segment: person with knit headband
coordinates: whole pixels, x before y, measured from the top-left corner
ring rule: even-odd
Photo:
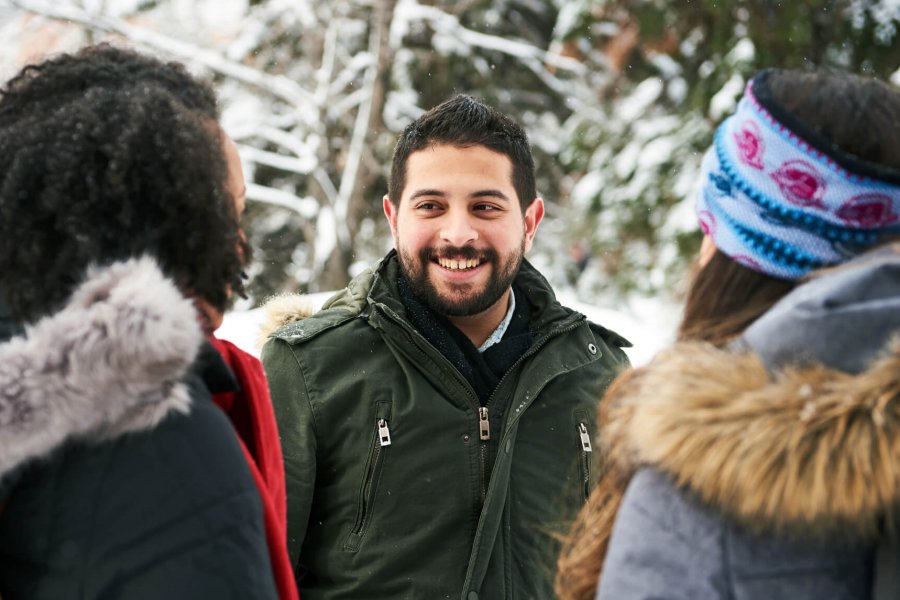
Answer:
[[[613,383],[600,406],[598,442],[604,462],[596,486],[566,539],[558,564],[556,591],[561,600],[746,598],[812,598],[876,599],[900,597],[900,556],[896,542],[900,485],[900,92],[881,81],[847,74],[766,70],[751,79],[735,112],[720,125],[703,162],[695,212],[704,238],[676,342],[644,367],[624,373]]]
[[[703,186],[698,198],[697,212],[701,228],[719,250],[753,270],[784,279],[797,279],[816,269],[841,262],[878,242],[886,235],[900,233],[900,171],[863,160],[836,146],[779,105],[766,85],[774,71],[764,71],[749,83],[735,113],[724,122],[716,132],[713,147],[706,153],[701,174]]]

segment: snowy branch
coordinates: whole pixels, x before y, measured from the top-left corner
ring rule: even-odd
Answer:
[[[258,164],[276,168],[288,172],[305,176],[310,174],[317,166],[318,162],[312,157],[302,158],[282,155],[258,149],[251,146],[243,145],[239,145],[239,153],[241,158]]]
[[[248,183],[246,187],[246,197],[248,201],[252,201],[264,203],[285,208],[294,212],[304,219],[314,219],[318,210],[318,202],[311,197],[301,198],[293,194],[272,188],[251,183]]]
[[[368,131],[377,75],[377,60],[370,60],[366,70],[361,92],[361,99],[355,121],[346,164],[341,179],[336,200],[333,205],[336,234],[336,243],[343,247],[350,247],[350,234],[347,224],[350,202],[356,183]],[[376,58],[382,50],[379,29],[383,23],[375,22],[370,33],[369,55]],[[319,253],[321,249],[317,248],[317,270],[328,256]]]
[[[214,71],[265,91],[306,112],[317,105],[312,94],[287,77],[271,75],[227,59],[218,52],[172,38],[147,29],[135,27],[120,19],[100,14],[94,14],[75,6],[41,0],[8,0],[12,6],[46,17],[78,24],[89,29],[120,35],[129,40],[190,62],[202,65]]]
[[[523,42],[497,36],[477,32],[462,26],[456,16],[447,13],[436,7],[420,5],[416,0],[401,0],[402,11],[398,8],[398,14],[403,14],[407,20],[418,19],[429,21],[436,31],[453,37],[472,46],[500,52],[515,57],[525,59],[537,59],[525,62],[533,71],[535,63],[548,65],[580,75],[586,73],[586,66],[576,60],[553,53]]]

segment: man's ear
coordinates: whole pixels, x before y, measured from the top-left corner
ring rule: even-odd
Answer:
[[[383,197],[383,211],[390,225],[392,235],[395,241],[397,237],[397,210],[386,193]]]
[[[524,215],[525,233],[525,248],[526,252],[531,248],[539,225],[544,215],[544,203],[541,197],[536,197],[526,209]]]

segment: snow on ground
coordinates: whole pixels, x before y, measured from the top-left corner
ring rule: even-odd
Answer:
[[[572,300],[561,294],[559,299],[563,304],[583,313],[594,322],[615,331],[633,343],[633,348],[625,349],[633,365],[638,366],[646,363],[654,354],[672,341],[679,316],[679,306],[655,299],[641,299],[633,300],[624,312],[588,305]],[[259,350],[257,343],[263,316],[262,308],[243,311],[232,311],[226,315],[224,323],[216,333],[218,337],[232,342],[246,351],[258,356]],[[320,305],[331,296],[331,292],[312,295]]]

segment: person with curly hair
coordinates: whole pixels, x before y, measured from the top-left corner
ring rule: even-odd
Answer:
[[[252,438],[276,431],[262,371],[220,343],[218,349],[208,341],[232,295],[242,292],[242,269],[249,252],[239,225],[245,188],[235,147],[220,128],[214,91],[179,65],[103,44],[27,66],[0,91],[0,311],[6,341],[0,344],[0,595],[6,600],[21,598],[295,598],[284,543],[284,484],[278,440]],[[246,383],[241,389],[221,352]],[[264,395],[255,402],[245,398],[250,391]]]
[[[600,409],[603,468],[595,488],[576,521],[560,559],[556,587],[560,600],[619,600],[740,598],[869,600],[900,597],[900,554],[896,547],[900,476],[900,132],[900,93],[881,81],[842,73],[765,70],[750,81],[736,111],[718,129],[703,164],[696,211],[704,236],[697,272],[689,291],[677,343],[644,367],[622,375],[611,387]]]

